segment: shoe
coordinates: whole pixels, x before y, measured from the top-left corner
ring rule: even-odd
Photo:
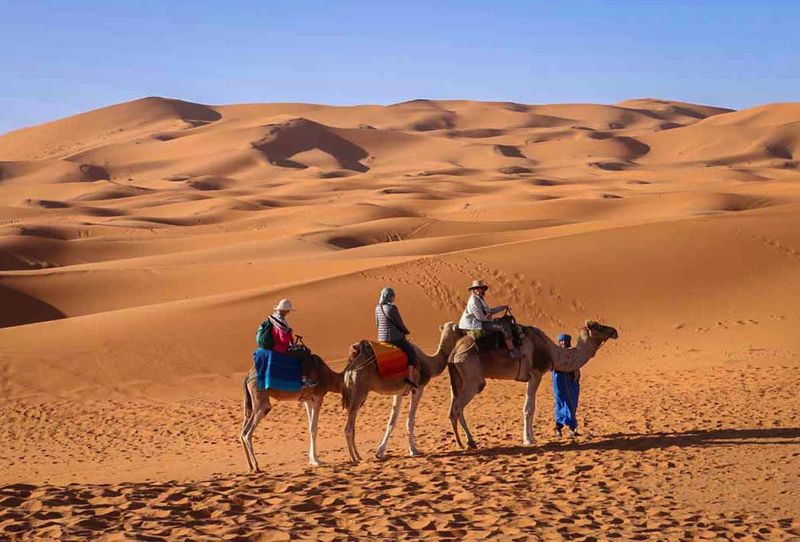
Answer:
[[[557,425],[554,429],[554,433],[557,438],[562,438],[563,436],[562,432],[562,428],[558,426]]]
[[[581,434],[576,430],[578,429],[570,429],[569,431],[569,435],[572,439],[576,439]]]
[[[305,388],[309,388],[317,386],[319,384],[314,380],[312,379],[307,377],[303,377],[302,380],[302,387]]]
[[[417,387],[419,386],[407,377],[404,378],[404,383],[410,386],[415,389],[419,388]]]

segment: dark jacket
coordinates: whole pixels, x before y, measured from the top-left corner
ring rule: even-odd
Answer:
[[[404,339],[406,335],[410,333],[404,323],[397,307],[394,304],[389,303],[385,304],[377,304],[375,311],[375,315],[379,341],[391,342]]]

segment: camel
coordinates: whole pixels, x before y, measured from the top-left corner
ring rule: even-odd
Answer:
[[[267,390],[259,390],[257,386],[255,367],[250,369],[244,379],[243,385],[244,391],[243,403],[244,421],[240,438],[247,458],[250,472],[258,472],[259,468],[253,448],[252,439],[253,434],[258,424],[272,409],[271,399],[278,401],[302,401],[305,405],[308,418],[310,439],[309,456],[309,465],[318,466],[322,463],[317,456],[316,439],[319,415],[325,395],[329,392],[342,393],[343,374],[333,371],[318,355],[306,353],[313,361],[313,367],[311,375],[316,381],[317,385],[309,388],[305,388],[299,392],[288,392],[271,389]]]
[[[351,347],[350,359],[344,373],[344,382],[342,394],[342,406],[348,410],[348,418],[345,430],[345,436],[352,463],[357,463],[362,459],[356,448],[355,438],[357,413],[363,405],[370,391],[385,395],[393,395],[393,402],[385,433],[376,453],[378,459],[384,459],[391,434],[396,424],[408,384],[404,384],[404,375],[392,378],[383,378],[379,375],[375,358],[368,341],[362,341]],[[419,372],[418,387],[412,390],[412,394],[407,421],[409,455],[413,457],[422,454],[416,446],[414,432],[416,412],[426,386],[432,378],[441,374],[447,366],[448,357],[459,338],[463,335],[451,321],[441,327],[441,335],[436,352],[430,356],[413,344],[419,363]]]
[[[451,382],[451,393],[450,420],[458,446],[464,448],[458,430],[459,422],[467,438],[467,446],[472,449],[478,448],[464,418],[464,409],[474,397],[485,388],[485,378],[504,380],[515,380],[527,382],[527,390],[523,413],[523,445],[532,445],[534,441],[532,423],[535,410],[535,396],[543,375],[551,368],[562,371],[574,371],[586,364],[609,338],[618,339],[617,329],[592,321],[586,321],[575,348],[567,349],[561,347],[540,330],[530,326],[524,326],[524,337],[520,349],[522,356],[521,361],[510,358],[504,348],[479,354],[474,347],[474,342],[470,336],[460,340],[451,354],[448,365]]]

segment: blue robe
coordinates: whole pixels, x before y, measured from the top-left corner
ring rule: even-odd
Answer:
[[[577,418],[576,416],[580,391],[580,387],[579,380],[575,378],[575,372],[561,372],[552,370],[553,390],[555,402],[555,422],[557,427],[567,426],[574,431],[577,427]]]

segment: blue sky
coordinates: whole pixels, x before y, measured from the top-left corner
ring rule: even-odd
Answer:
[[[800,1],[607,1],[593,0],[531,1],[407,1],[393,5],[362,1],[148,1],[72,1],[0,0],[0,133],[106,105],[150,95],[168,96],[211,104],[286,101],[340,104],[391,103],[417,98],[461,98],[532,103],[577,102],[611,103],[634,97],[657,97],[741,108],[769,102],[800,101]]]

